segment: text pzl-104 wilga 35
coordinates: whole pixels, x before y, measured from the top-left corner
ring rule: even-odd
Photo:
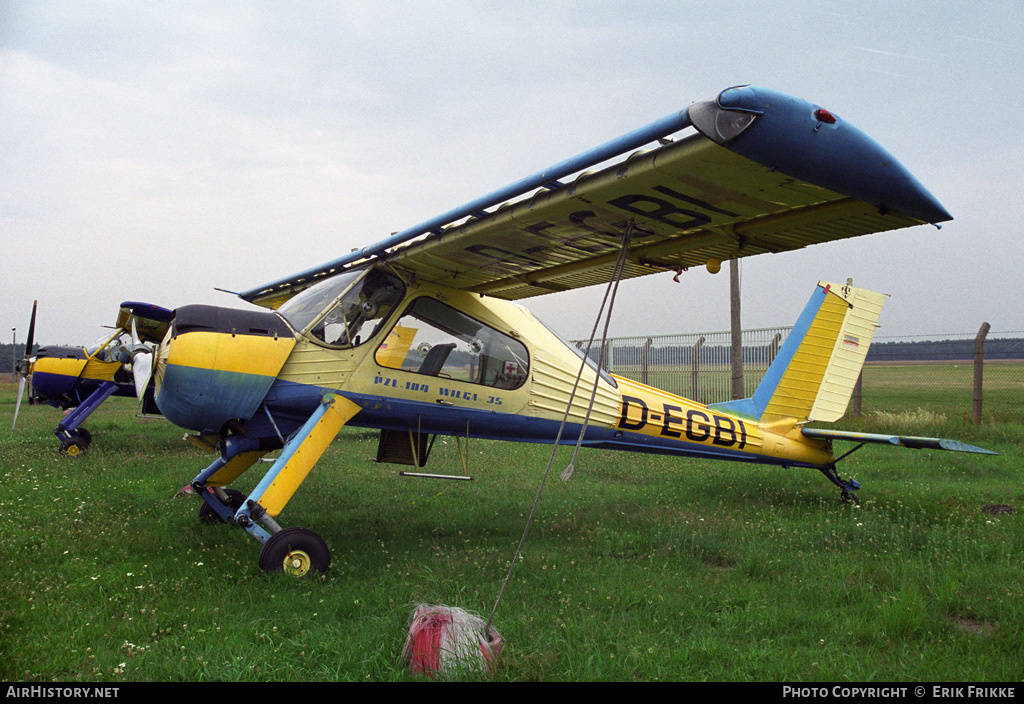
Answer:
[[[434,435],[575,444],[582,430],[582,446],[819,469],[847,495],[860,486],[836,473],[835,439],[986,453],[951,440],[853,433],[811,428],[809,421],[834,421],[843,415],[876,326],[883,297],[848,285],[820,284],[752,398],[708,406],[605,372],[514,301],[528,297],[699,265],[715,269],[723,261],[952,218],[899,162],[851,124],[817,105],[763,88],[736,87],[436,218],[311,270],[238,294],[274,312],[195,305],[178,308],[155,357],[156,401],[161,413],[219,456],[190,483],[203,498],[202,517],[237,524],[262,543],[260,568],[299,575],[327,569],[331,558],[325,542],[308,528],[281,528],[275,519],[344,425],[382,429],[377,459],[423,466]],[[228,486],[268,452],[282,450],[248,496]],[[649,144],[656,145],[593,172],[584,169]],[[665,137],[691,127],[695,130],[670,140]]]

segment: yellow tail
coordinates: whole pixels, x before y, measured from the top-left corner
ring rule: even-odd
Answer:
[[[795,418],[800,421],[835,421],[843,416],[866,357],[884,301],[884,295],[856,287],[819,282],[818,286],[780,351],[751,398],[719,404],[713,407],[757,420],[768,421],[784,418]]]

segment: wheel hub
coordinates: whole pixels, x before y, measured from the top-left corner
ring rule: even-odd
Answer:
[[[312,562],[310,557],[305,551],[299,550],[293,550],[287,553],[283,561],[283,568],[284,572],[292,576],[300,577],[305,576],[310,569]]]

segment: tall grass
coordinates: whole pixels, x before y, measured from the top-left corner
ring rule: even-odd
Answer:
[[[837,490],[815,472],[598,451],[582,452],[571,481],[548,483],[524,552],[493,623],[507,641],[497,680],[936,680],[1021,680],[1024,672],[1021,486],[1022,427],[974,428],[972,441],[1003,453],[998,457],[866,447],[839,468],[864,483],[860,506],[840,502]],[[525,524],[550,449],[542,446],[470,441],[471,482],[442,482],[398,477],[395,468],[366,461],[376,453],[374,433],[345,429],[279,517],[280,523],[315,529],[331,546],[333,563],[328,574],[301,581],[262,573],[256,565],[259,545],[234,528],[199,524],[197,500],[175,494],[211,458],[179,440],[182,432],[163,422],[139,420],[125,399],[103,405],[89,425],[95,439],[91,453],[77,462],[57,457],[53,408],[23,405],[17,433],[9,431],[14,391],[5,385],[0,396],[0,677],[9,681],[305,681],[412,679],[398,659],[414,603],[446,603],[489,615]],[[462,473],[454,441],[437,440],[427,471]],[[1014,505],[1018,512],[996,516],[981,509],[993,503]],[[254,469],[237,482],[246,491],[258,480]]]

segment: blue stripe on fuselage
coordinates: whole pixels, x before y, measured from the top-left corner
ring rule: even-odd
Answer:
[[[266,404],[285,436],[301,425],[315,410],[325,393],[336,393],[359,405],[363,409],[348,422],[349,426],[398,430],[413,428],[429,434],[454,435],[468,432],[474,438],[537,443],[553,443],[558,433],[559,421],[457,406],[442,406],[432,403],[348,392],[278,380],[267,395]],[[588,426],[583,445],[592,448],[781,465],[810,466],[766,456],[671,438],[646,435],[619,429]],[[567,423],[559,444],[575,445],[582,426],[577,423]]]

